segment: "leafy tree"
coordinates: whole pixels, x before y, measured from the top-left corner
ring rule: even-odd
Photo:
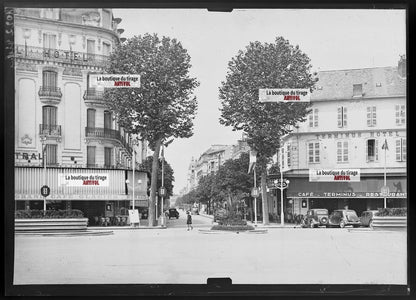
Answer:
[[[280,146],[280,137],[290,131],[289,125],[295,126],[299,122],[305,121],[305,116],[310,112],[308,103],[259,103],[259,88],[307,88],[312,91],[314,79],[310,71],[311,66],[309,57],[301,51],[298,46],[293,46],[282,37],[277,37],[274,43],[251,42],[244,51],[240,50],[237,55],[228,64],[229,69],[226,78],[219,90],[219,96],[222,102],[220,123],[226,126],[232,126],[234,130],[243,130],[247,135],[247,141],[251,148],[257,152],[257,163],[260,169],[263,211],[263,224],[269,224],[268,215],[266,185],[267,165]]]
[[[146,34],[142,36],[136,36],[119,45],[111,55],[109,65],[106,69],[107,73],[118,74],[141,74],[141,88],[131,88],[106,89],[104,96],[110,109],[115,112],[118,123],[130,134],[136,134],[142,139],[148,141],[150,149],[154,151],[151,181],[151,191],[149,207],[149,224],[155,225],[155,205],[157,185],[158,159],[162,143],[167,146],[175,138],[187,138],[192,136],[193,122],[197,107],[197,102],[192,92],[199,84],[196,79],[189,76],[190,62],[190,57],[179,41],[166,37],[159,38],[156,34]]]
[[[164,165],[164,186],[166,190],[166,195],[163,200],[169,200],[170,196],[174,195],[173,194],[173,182],[175,181],[174,176],[174,172],[172,168],[169,163],[165,160]],[[145,170],[151,173],[152,173],[153,160],[153,156],[148,156],[144,162],[142,163],[140,167]],[[162,186],[162,162],[163,161],[159,160],[158,168],[157,181],[157,185],[158,187]],[[166,201],[165,204],[167,203]]]

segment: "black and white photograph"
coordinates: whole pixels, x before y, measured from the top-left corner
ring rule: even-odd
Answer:
[[[15,85],[10,89],[13,153],[8,181],[14,185],[14,199],[7,199],[13,211],[13,287],[91,285],[205,285],[211,280],[232,285],[291,285],[295,293],[297,285],[330,285],[403,287],[398,294],[406,295],[409,291],[407,137],[408,115],[407,19],[405,7],[338,9],[304,8],[236,8],[228,10],[200,8],[101,7],[95,2],[90,7],[22,5],[5,7],[6,65]]]

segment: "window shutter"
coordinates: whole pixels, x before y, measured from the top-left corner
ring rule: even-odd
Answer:
[[[338,109],[338,127],[342,127],[342,109],[340,106]]]
[[[372,114],[373,121],[372,119],[373,123],[373,126],[377,125],[376,124],[376,108],[374,105],[373,110],[373,116]]]
[[[365,145],[366,143],[366,151],[365,149],[366,153],[366,161],[369,162],[368,147],[369,140],[366,140]]]
[[[378,161],[378,140],[375,140],[375,160]]]
[[[347,126],[347,109],[346,107],[342,107],[343,111],[343,126]]]
[[[398,139],[396,141],[396,161],[401,161],[401,141],[402,140]]]
[[[406,152],[407,148],[406,150],[406,139],[402,139],[402,157],[403,161],[406,161],[407,157]]]
[[[314,114],[314,127],[318,127],[318,109],[315,109]]]

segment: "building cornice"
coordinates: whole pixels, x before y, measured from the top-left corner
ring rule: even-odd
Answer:
[[[359,133],[376,132],[380,132],[401,131],[405,131],[406,133],[406,127],[401,127],[403,128],[399,128],[375,129],[376,128],[370,129],[360,129],[354,130],[356,129],[348,130],[328,130],[324,131],[304,132],[291,132],[287,134],[288,135],[282,137],[282,140],[285,140],[293,136],[310,135],[318,135],[330,133],[335,133],[339,134],[346,133]]]
[[[82,30],[88,30],[92,32],[96,35],[97,31],[103,33],[109,34],[113,36],[116,40],[119,40],[119,37],[117,33],[110,29],[88,25],[79,24],[68,22],[61,21],[57,20],[46,19],[33,17],[19,15],[15,15],[15,27],[17,24],[16,23],[20,18],[20,21],[32,21],[38,24],[47,25],[55,25],[66,29],[69,27]]]
[[[320,99],[311,99],[310,102],[328,102],[347,101],[353,101],[351,102],[366,100],[378,100],[394,98],[406,98],[406,95],[404,94],[400,94],[396,95],[378,96],[361,97],[345,98],[340,98],[336,99],[332,98]]]

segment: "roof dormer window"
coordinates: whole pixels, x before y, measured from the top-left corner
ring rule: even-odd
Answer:
[[[362,84],[353,84],[353,97],[362,97],[363,95]]]

